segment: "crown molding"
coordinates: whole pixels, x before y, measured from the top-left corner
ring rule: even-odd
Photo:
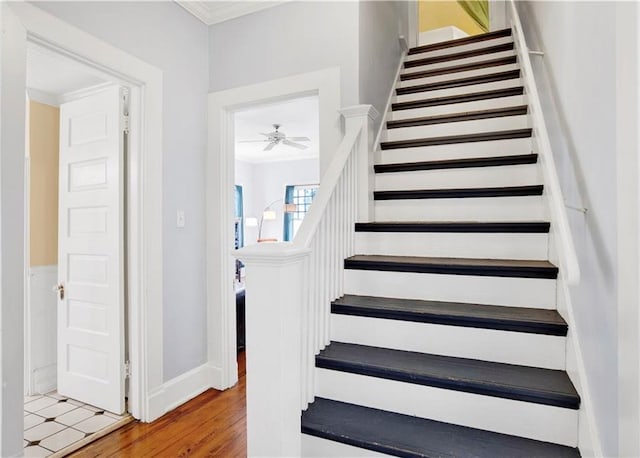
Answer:
[[[249,1],[212,1],[190,0],[175,0],[176,3],[207,25],[212,25],[270,8],[285,3],[291,0]]]

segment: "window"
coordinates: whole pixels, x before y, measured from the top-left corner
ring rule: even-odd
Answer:
[[[244,233],[243,210],[243,190],[241,185],[235,185],[235,195],[234,199],[235,213],[235,247],[236,249],[240,248],[244,246]]]
[[[284,234],[283,239],[290,242],[294,237],[311,205],[319,187],[318,185],[287,185],[285,192],[285,204],[295,204],[297,209],[293,212],[287,212],[284,216]]]

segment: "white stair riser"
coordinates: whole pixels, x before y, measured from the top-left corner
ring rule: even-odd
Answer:
[[[373,451],[356,447],[338,442],[309,435],[302,433],[302,457],[334,458],[359,458],[390,457],[388,455]]]
[[[336,342],[351,343],[377,347],[473,359],[560,370],[565,370],[565,337],[443,325],[374,318],[331,314],[331,340]]]
[[[542,234],[446,233],[391,233],[357,232],[355,239],[355,250],[356,254],[403,256],[454,257],[485,259],[501,259],[544,260],[548,259],[548,234]]]
[[[487,83],[476,84],[458,87],[418,92],[404,95],[398,95],[393,98],[393,103],[399,103],[453,96],[473,93],[503,89],[522,86],[522,80],[519,78],[505,80]]]
[[[484,49],[490,47],[513,42],[513,38],[510,36],[505,37],[501,37],[488,40],[450,47],[442,49],[429,51],[407,55],[406,61],[410,61],[439,56],[443,56],[480,49]]]
[[[484,68],[477,69],[444,74],[427,77],[404,80],[399,81],[396,87],[401,88],[433,83],[484,75],[507,71],[516,70],[520,68],[518,64],[514,63],[515,64],[509,64]]]
[[[533,152],[531,137],[513,139],[462,143],[410,148],[397,148],[385,150],[377,150],[375,162],[378,164],[386,164],[466,158],[487,157],[527,154]]]
[[[502,97],[476,101],[463,103],[441,105],[423,108],[419,108],[403,110],[392,110],[387,120],[400,120],[450,114],[509,107],[522,105],[526,105],[526,96],[522,95],[516,96]]]
[[[530,120],[528,115],[518,115],[457,122],[444,123],[421,126],[386,129],[382,137],[382,141],[398,141],[445,136],[462,135],[530,128]]]
[[[378,409],[480,429],[565,445],[573,447],[577,446],[578,411],[556,407],[444,389],[324,369],[317,369],[317,396]]]
[[[549,309],[555,309],[556,301],[556,281],[552,279],[523,278],[433,274],[406,272],[397,272],[349,269],[345,269],[344,276],[345,285],[344,294],[385,297],[404,299],[430,300],[467,303]]]
[[[376,221],[507,221],[545,220],[546,215],[542,196],[527,196],[525,197],[497,197],[475,198],[435,199],[377,200],[374,205]]]
[[[498,52],[460,59],[457,59],[450,61],[436,63],[407,68],[403,68],[402,73],[406,74],[435,69],[438,68],[446,68],[448,67],[492,60],[516,55],[515,50],[510,50],[506,51]]]
[[[542,184],[541,175],[538,164],[528,164],[488,167],[473,167],[402,172],[380,173],[375,174],[375,191],[462,188],[516,186]]]

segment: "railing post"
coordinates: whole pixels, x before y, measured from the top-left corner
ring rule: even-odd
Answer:
[[[357,222],[369,222],[374,220],[374,203],[373,199],[374,177],[374,157],[373,147],[374,137],[373,122],[379,115],[378,111],[371,105],[356,105],[341,109],[340,112],[345,119],[345,134],[352,130],[357,128],[362,124],[362,132],[359,140],[357,144],[357,154],[356,159],[357,167]]]
[[[247,446],[248,456],[301,456],[301,311],[304,284],[303,263],[311,250],[297,247],[290,243],[263,243],[246,247],[236,252],[236,257],[245,264],[246,278],[246,350]]]

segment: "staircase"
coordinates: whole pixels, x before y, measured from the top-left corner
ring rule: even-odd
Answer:
[[[355,224],[355,255],[344,260],[344,295],[331,303],[330,343],[315,357],[315,401],[302,413],[303,451],[304,456],[533,457],[580,457],[577,447],[579,396],[565,370],[566,323],[556,310],[557,267],[549,261],[549,212],[542,196],[545,190],[536,151],[532,151],[532,129],[510,28],[467,38],[410,49],[386,123],[386,137],[380,145],[375,166],[374,222]]]

